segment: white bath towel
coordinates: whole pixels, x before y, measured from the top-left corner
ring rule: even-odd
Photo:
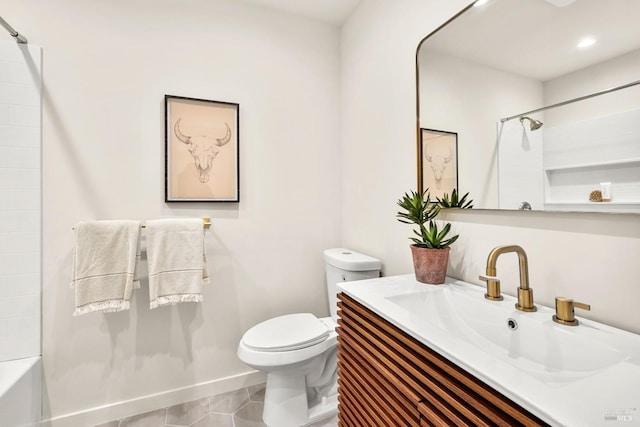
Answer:
[[[169,305],[184,302],[202,302],[202,286],[209,281],[206,254],[204,244],[204,230],[202,218],[183,218],[181,219],[165,219],[146,221],[146,236],[149,279],[150,309],[165,305]]]
[[[76,310],[72,313],[76,316],[96,311],[109,312],[115,312],[129,309],[131,295],[134,284],[134,276],[140,233],[141,222],[133,220],[123,220],[121,221],[87,221],[79,222],[75,227],[75,246],[73,260],[72,286],[75,291]]]

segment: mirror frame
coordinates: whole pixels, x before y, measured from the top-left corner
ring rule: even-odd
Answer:
[[[415,78],[416,110],[416,144],[417,166],[417,191],[421,193],[425,191],[423,187],[423,166],[422,158],[423,154],[421,136],[420,113],[420,93],[419,89],[420,85],[419,53],[420,49],[425,41],[456,19],[472,7],[476,0],[474,0],[461,10],[455,14],[423,38],[417,45],[415,53]]]

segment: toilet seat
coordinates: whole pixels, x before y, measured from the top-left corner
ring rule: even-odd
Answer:
[[[297,350],[312,346],[325,341],[331,332],[326,323],[309,313],[297,313],[277,317],[267,320],[253,327],[246,332],[242,340],[243,344],[247,347],[254,350],[268,352],[283,352]]]

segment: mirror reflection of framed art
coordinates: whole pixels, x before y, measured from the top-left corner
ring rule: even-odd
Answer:
[[[457,157],[457,133],[430,129],[421,128],[420,133],[420,144],[419,181],[422,187],[419,191],[423,191],[428,188],[432,199],[441,198],[446,193],[450,196],[455,188],[457,192],[458,182]]]

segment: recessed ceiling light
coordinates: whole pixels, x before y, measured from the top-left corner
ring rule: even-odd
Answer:
[[[558,7],[564,7],[569,5],[575,2],[577,0],[544,0],[551,4]]]
[[[592,37],[586,37],[579,41],[577,45],[578,48],[583,49],[587,48],[595,44],[596,40]]]
[[[473,6],[475,7],[479,7],[485,4],[489,0],[477,0],[474,4]]]

